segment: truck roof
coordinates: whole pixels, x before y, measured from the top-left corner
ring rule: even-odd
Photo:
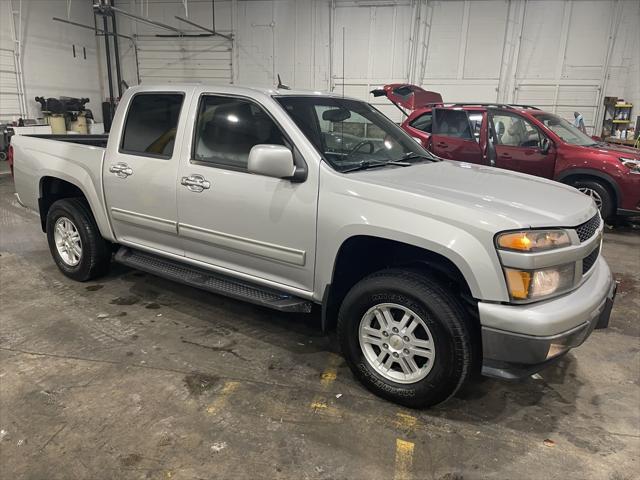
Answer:
[[[209,84],[198,82],[188,83],[167,83],[159,84],[151,83],[139,85],[130,88],[141,91],[150,90],[165,90],[169,91],[177,89],[196,88],[204,88],[205,90],[218,91],[222,93],[228,93],[242,95],[251,97],[257,93],[267,96],[327,96],[337,98],[347,98],[353,100],[361,100],[354,97],[346,96],[338,92],[331,92],[320,90],[290,89],[246,86],[234,85],[223,85]]]

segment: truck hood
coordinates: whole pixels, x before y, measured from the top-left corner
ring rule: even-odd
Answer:
[[[394,204],[402,208],[420,211],[432,216],[437,216],[454,221],[458,215],[463,223],[471,220],[491,228],[499,229],[560,226],[576,226],[588,220],[598,211],[592,200],[571,187],[541,178],[506,170],[452,161],[416,163],[409,167],[385,167],[347,174],[357,180],[381,187],[383,191],[363,188],[360,196],[369,196],[370,201]]]

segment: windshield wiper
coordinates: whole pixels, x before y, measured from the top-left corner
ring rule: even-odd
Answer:
[[[437,157],[434,157],[422,154],[412,152],[408,152],[402,157],[397,161],[418,160],[440,161]]]
[[[386,161],[372,162],[364,160],[355,166],[342,170],[341,169],[341,173],[346,173],[361,170],[363,170],[391,165],[406,167],[411,166],[411,164],[407,162],[396,160]]]

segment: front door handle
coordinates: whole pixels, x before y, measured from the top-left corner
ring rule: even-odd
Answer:
[[[181,185],[186,186],[190,191],[194,192],[199,193],[206,189],[209,189],[211,185],[202,175],[195,174],[187,177],[182,177],[181,181]]]
[[[109,172],[114,174],[120,178],[125,178],[133,174],[133,170],[126,163],[122,162],[117,162],[119,163],[114,164],[109,167]]]

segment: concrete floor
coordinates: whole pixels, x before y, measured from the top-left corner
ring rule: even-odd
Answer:
[[[357,384],[336,349],[334,337],[320,334],[318,316],[282,314],[188,288],[115,265],[109,277],[83,285],[66,279],[53,264],[36,216],[15,203],[10,177],[0,175],[0,477],[10,479],[398,479],[460,480],[483,479],[595,479],[618,480],[638,478],[640,455],[640,234],[629,229],[606,233],[604,253],[621,283],[609,330],[595,332],[588,342],[538,377],[518,384],[481,379],[444,405],[428,411],[410,411],[377,398]]]

